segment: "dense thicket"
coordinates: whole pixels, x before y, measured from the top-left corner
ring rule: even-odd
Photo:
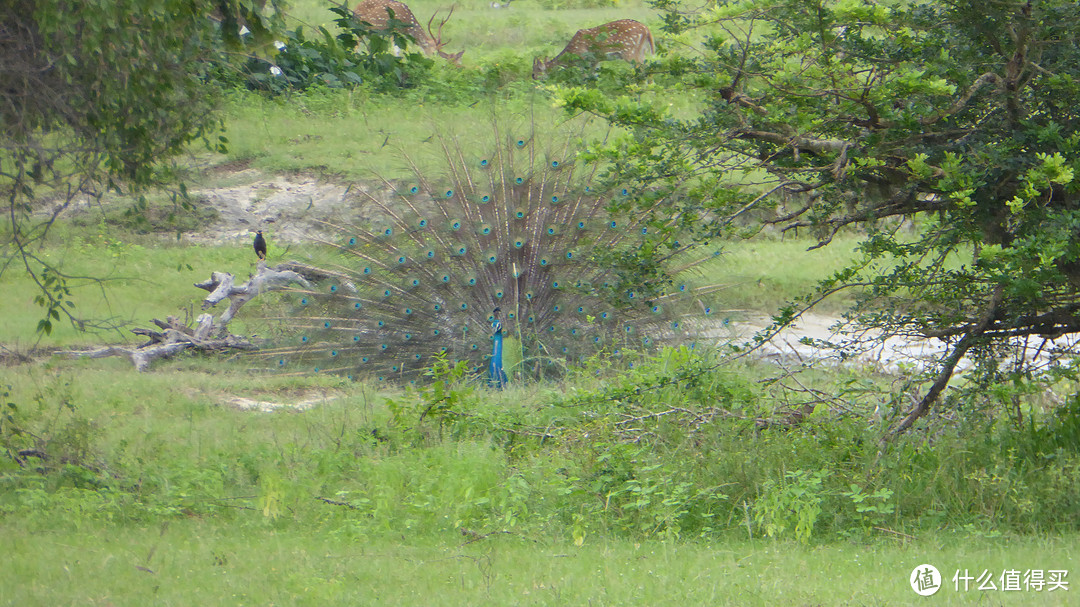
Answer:
[[[902,430],[930,409],[965,354],[980,362],[981,379],[991,383],[1026,376],[1037,369],[1030,360],[1004,368],[1000,362],[1010,347],[1015,357],[1020,340],[1051,356],[1058,351],[1050,340],[1080,331],[1080,193],[1075,175],[1080,166],[1080,55],[1075,24],[1080,17],[1080,5],[1072,1],[910,2],[891,4],[851,1],[762,0],[721,2],[704,12],[664,0],[658,3],[670,33],[706,37],[700,56],[671,58],[658,68],[671,87],[697,90],[708,100],[694,118],[675,120],[649,106],[614,101],[581,88],[562,92],[568,107],[600,113],[634,131],[635,137],[609,150],[623,177],[638,180],[643,208],[655,209],[656,198],[669,197],[658,220],[669,224],[672,212],[704,240],[721,233],[750,208],[775,207],[763,222],[785,230],[814,230],[824,245],[845,225],[866,229],[861,260],[822,285],[822,293],[857,284],[868,294],[857,311],[866,322],[890,333],[938,337],[950,345],[921,400],[897,427]],[[914,218],[920,229],[901,232],[890,218]]]

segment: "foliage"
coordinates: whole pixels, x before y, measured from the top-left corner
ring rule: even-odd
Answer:
[[[761,487],[762,495],[754,504],[754,520],[765,532],[769,537],[779,537],[784,535],[790,530],[798,541],[804,544],[809,541],[818,517],[822,511],[821,504],[823,500],[821,493],[823,480],[828,474],[828,470],[819,470],[812,473],[802,470],[797,470],[786,473],[783,481],[766,480]]]
[[[373,90],[384,92],[415,85],[435,62],[423,56],[415,42],[401,27],[387,31],[375,30],[356,18],[348,6],[334,6],[329,9],[338,17],[333,21],[340,31],[335,35],[321,25],[316,29],[314,37],[309,39],[301,27],[285,31],[276,43],[277,51],[271,61],[253,56],[243,72],[250,87],[276,94],[304,91],[316,85],[332,88],[352,88],[367,82]],[[394,53],[395,47],[402,49],[399,55]]]
[[[235,15],[241,14],[264,43],[269,33],[253,11],[239,12],[238,2],[163,0],[149,4],[132,0],[79,2],[9,0],[3,13],[5,65],[0,84],[0,189],[11,221],[1,271],[25,272],[38,284],[44,316],[38,332],[50,334],[54,321],[66,318],[81,327],[89,326],[80,320],[66,291],[70,277],[31,248],[46,237],[55,219],[80,198],[95,199],[108,189],[141,188],[173,178],[166,161],[199,140],[212,150],[224,150],[221,119],[213,111],[217,100],[203,80],[224,43],[238,27]],[[225,8],[224,26],[206,18]],[[180,204],[186,207],[186,189],[179,187]]]
[[[706,103],[695,116],[681,120],[648,103],[567,88],[559,97],[569,111],[592,111],[634,132],[599,151],[617,166],[619,180],[637,183],[631,204],[657,224],[690,232],[698,243],[731,231],[734,220],[750,210],[774,209],[764,220],[786,230],[811,229],[825,245],[846,225],[866,228],[861,258],[803,303],[851,285],[866,285],[871,290],[854,312],[889,334],[912,333],[944,339],[951,345],[923,398],[894,428],[902,432],[928,411],[946,385],[960,357],[969,352],[981,362],[1017,338],[1071,334],[1080,328],[1076,268],[1079,263],[1076,171],[1080,169],[1080,114],[1072,101],[1080,90],[1080,52],[1073,23],[1080,15],[1080,5],[1067,0],[1034,3],[1003,2],[981,5],[948,2],[866,3],[781,0],[722,2],[710,9],[688,11],[676,2],[661,0],[665,29],[684,40],[701,40],[697,58],[670,58],[667,70],[683,89],[700,92]],[[899,218],[918,216],[918,232],[897,231]]]

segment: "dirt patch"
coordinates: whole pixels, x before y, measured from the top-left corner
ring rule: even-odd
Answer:
[[[200,232],[183,234],[183,240],[192,243],[219,245],[247,241],[255,230],[265,230],[279,246],[329,236],[333,231],[322,226],[327,222],[355,221],[364,217],[367,198],[361,195],[363,186],[347,185],[323,181],[313,177],[267,177],[253,170],[245,170],[233,176],[244,180],[238,185],[193,191],[192,193],[218,212],[216,220]]]
[[[268,413],[279,411],[305,411],[324,404],[337,400],[338,396],[319,394],[308,394],[301,398],[291,399],[286,402],[282,402],[267,400],[260,400],[238,396],[230,397],[223,401],[224,405],[238,410]]]

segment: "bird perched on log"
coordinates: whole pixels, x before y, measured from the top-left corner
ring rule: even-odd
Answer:
[[[261,230],[258,230],[254,239],[253,245],[258,259],[265,260],[267,253],[267,245]]]
[[[624,278],[597,255],[640,249],[647,238],[656,237],[643,222],[606,211],[612,196],[629,196],[628,191],[602,192],[595,185],[599,165],[578,160],[578,146],[584,126],[510,128],[495,119],[487,144],[464,146],[457,137],[434,133],[441,170],[428,171],[403,152],[414,176],[405,182],[383,180],[383,191],[364,191],[365,210],[372,219],[363,225],[324,224],[335,236],[319,241],[333,257],[330,278],[311,288],[296,288],[269,319],[285,337],[259,354],[272,366],[292,373],[333,372],[355,377],[413,381],[431,368],[437,356],[466,362],[476,375],[487,373],[494,385],[511,378],[559,376],[571,365],[599,352],[618,357],[627,350],[695,340],[702,316],[711,312],[702,292],[674,281],[664,290],[628,287]],[[489,359],[505,352],[511,368],[495,370]],[[489,336],[498,342],[493,352],[486,343]]]

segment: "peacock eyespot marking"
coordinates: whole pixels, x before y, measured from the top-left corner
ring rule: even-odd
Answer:
[[[418,227],[422,228],[427,227],[428,223],[426,219],[422,219],[418,221]]]
[[[383,234],[386,236],[391,236],[393,233],[393,229],[388,227],[383,230]]]
[[[306,305],[308,304],[308,300],[307,298],[303,298],[300,300],[300,304],[302,305]]]
[[[331,324],[329,321],[325,321],[323,324],[324,328],[331,328]]]
[[[551,161],[550,166],[553,168],[558,168],[560,163],[556,160],[555,161]]]
[[[486,203],[490,202],[491,199],[489,195],[485,195],[481,197],[481,201],[482,203]]]
[[[515,183],[518,185],[519,185],[523,184],[524,180],[522,177],[518,177],[515,179]]]
[[[617,227],[617,221],[613,220],[609,223],[610,228],[614,228],[613,229]]]
[[[447,190],[445,193],[445,197],[448,198],[449,198],[453,197],[454,193],[454,191],[452,190]]]
[[[486,159],[482,159],[479,164],[480,164],[481,167],[486,167],[489,165],[489,161]]]
[[[335,293],[337,290],[337,286],[335,285],[331,285],[329,289],[329,290],[331,293]]]
[[[350,237],[348,241],[348,244],[351,245],[355,245],[356,243],[357,242],[355,237]]]
[[[519,140],[516,142],[516,146],[520,148],[525,146],[525,140]]]
[[[402,264],[406,263],[408,257],[404,256],[399,256],[397,259],[398,264]]]
[[[414,185],[410,189],[410,193],[415,194],[416,194],[420,191],[419,187]]]
[[[551,203],[553,204],[557,204],[559,201],[560,200],[558,196],[556,195],[555,195],[551,197]]]
[[[362,306],[361,302],[355,302],[353,306],[354,308],[354,309],[358,310],[362,308]]]
[[[364,267],[362,271],[362,273],[366,275],[371,274],[372,270],[370,267]]]

